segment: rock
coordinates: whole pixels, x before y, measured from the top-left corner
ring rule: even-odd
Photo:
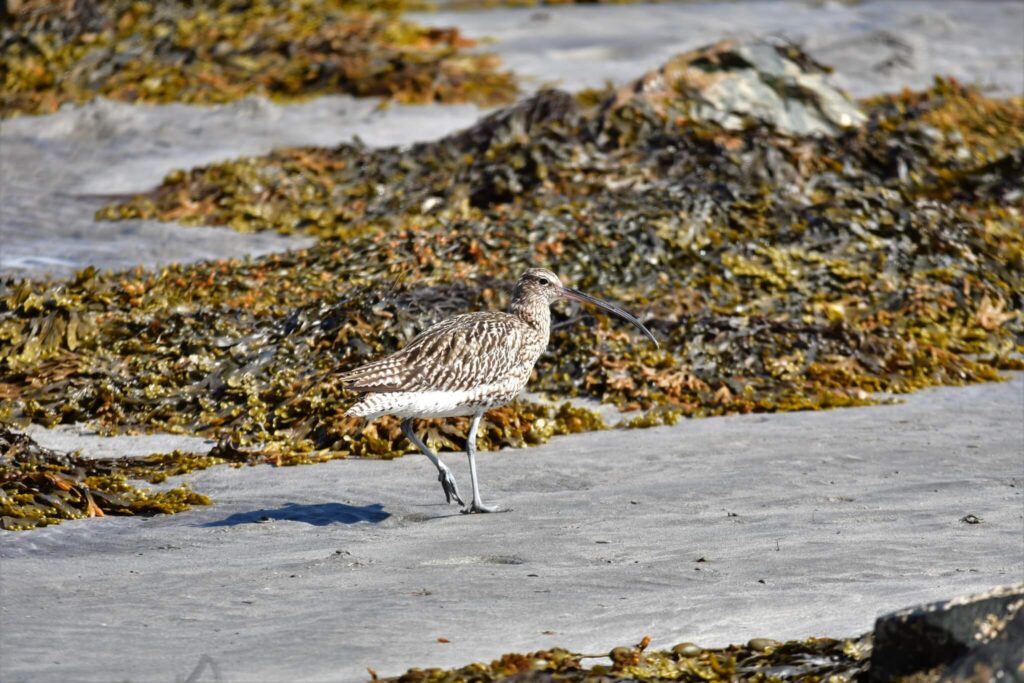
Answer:
[[[703,648],[700,647],[693,643],[688,642],[684,642],[676,645],[672,648],[672,652],[677,655],[685,657],[694,657],[698,656],[703,652]]]
[[[621,89],[604,107],[613,110],[641,101],[665,118],[671,115],[714,121],[729,129],[743,129],[752,119],[767,123],[784,133],[802,135],[835,135],[843,129],[860,125],[866,118],[856,104],[843,92],[829,83],[829,69],[817,63],[792,44],[776,44],[760,40],[743,42],[727,40],[678,55],[662,66]]]
[[[751,651],[762,652],[780,647],[783,643],[769,638],[754,638],[748,642],[747,646]]]
[[[883,682],[906,676],[932,671],[939,667],[944,669],[943,680],[966,681],[1024,681],[1024,583],[950,600],[906,609],[881,617],[876,621],[870,671],[871,681]]]

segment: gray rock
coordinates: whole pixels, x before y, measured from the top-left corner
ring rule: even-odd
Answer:
[[[859,125],[866,119],[855,102],[829,82],[829,69],[816,62],[798,48],[788,43],[776,44],[759,40],[743,42],[727,40],[681,54],[618,91],[610,106],[613,110],[640,100],[663,117],[683,116],[716,122],[728,129],[741,129],[751,121],[764,121],[783,133],[801,135],[835,135],[843,129]]]
[[[876,622],[870,672],[872,681],[891,681],[898,677],[927,672],[943,667],[943,680],[960,681],[1024,681],[1024,584],[995,588],[990,591],[903,610],[880,617]]]

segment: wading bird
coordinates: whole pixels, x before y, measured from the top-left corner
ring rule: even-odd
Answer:
[[[401,426],[404,434],[438,469],[440,482],[448,502],[454,497],[466,513],[495,512],[497,508],[485,506],[480,496],[475,457],[477,431],[482,416],[487,410],[509,403],[525,387],[538,358],[548,344],[550,332],[550,304],[564,298],[595,305],[633,324],[657,345],[655,337],[637,318],[615,305],[562,285],[558,277],[550,270],[536,268],[526,270],[516,283],[508,312],[478,312],[454,316],[430,327],[397,352],[342,374],[339,379],[346,388],[366,394],[345,413],[372,419],[386,414],[402,418]],[[467,447],[472,487],[472,502],[467,505],[460,496],[453,474],[414,432],[414,418],[440,418],[453,416],[471,416]]]

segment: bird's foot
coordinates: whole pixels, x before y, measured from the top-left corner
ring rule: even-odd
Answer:
[[[463,514],[507,512],[511,509],[503,509],[496,506],[485,506],[481,501],[475,500],[471,504],[464,507],[460,510]]]
[[[450,503],[453,497],[460,505],[466,506],[459,494],[456,482],[454,477],[449,469],[440,470],[438,479],[441,484],[445,494],[447,502]]]

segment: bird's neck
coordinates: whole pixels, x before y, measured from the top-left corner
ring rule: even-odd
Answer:
[[[547,301],[539,297],[514,297],[509,308],[510,312],[518,317],[546,338],[550,331],[550,307]]]

